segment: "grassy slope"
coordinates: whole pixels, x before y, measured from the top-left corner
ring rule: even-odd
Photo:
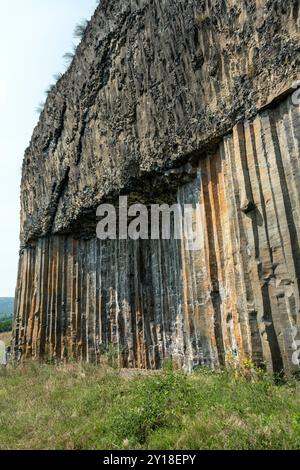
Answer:
[[[7,347],[8,346],[9,346],[11,340],[12,332],[6,332],[4,333],[0,333],[0,339],[2,342],[3,340]]]
[[[78,365],[61,366],[41,365],[32,364],[23,369],[0,371],[0,449],[7,449],[186,449],[300,449],[300,407],[299,384],[292,382],[283,386],[275,386],[269,378],[253,382],[237,377],[231,372],[213,373],[203,370],[188,376],[178,372],[166,371],[150,375],[142,374],[138,376],[109,369]]]

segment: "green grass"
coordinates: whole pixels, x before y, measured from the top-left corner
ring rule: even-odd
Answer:
[[[279,386],[269,377],[247,379],[232,372],[213,372],[202,369],[188,376],[178,371],[167,370],[152,374],[135,374],[103,367],[75,364],[64,366],[38,365],[33,363],[25,367],[7,369],[0,371],[0,449],[187,449],[300,449],[300,407],[299,382],[293,381]]]

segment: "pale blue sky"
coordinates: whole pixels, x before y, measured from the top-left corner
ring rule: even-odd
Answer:
[[[1,23],[0,34],[0,54],[1,62],[0,85],[0,209],[1,219],[0,242],[0,297],[9,296],[14,296],[17,270],[19,243],[19,190],[21,175],[21,168],[24,151],[28,144],[34,127],[38,118],[35,110],[39,103],[45,100],[44,92],[53,81],[52,75],[65,70],[64,63],[62,57],[65,52],[72,51],[73,31],[76,24],[83,18],[90,18],[96,7],[96,0],[12,0],[0,0]]]

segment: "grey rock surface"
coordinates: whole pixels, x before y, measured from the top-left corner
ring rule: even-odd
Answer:
[[[299,72],[299,1],[223,0],[103,0],[95,12],[69,69],[50,93],[24,158],[21,202],[22,242],[53,233],[74,232],[74,224],[91,211],[104,199],[113,198],[121,191],[145,190],[145,183],[196,155],[200,157],[208,146],[212,147],[239,121],[255,115],[257,111],[288,91]]]

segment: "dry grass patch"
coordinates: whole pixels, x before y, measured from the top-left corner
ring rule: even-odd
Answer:
[[[5,346],[9,346],[11,341],[12,336],[12,332],[8,332],[4,333],[0,333],[0,340],[4,342],[7,345]]]

